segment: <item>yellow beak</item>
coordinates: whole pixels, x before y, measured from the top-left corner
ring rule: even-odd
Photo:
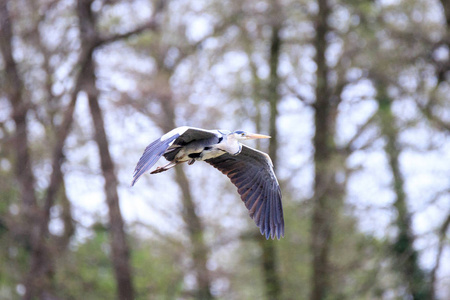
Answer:
[[[263,139],[270,138],[272,137],[267,135],[257,134],[250,133],[246,135],[247,139]]]

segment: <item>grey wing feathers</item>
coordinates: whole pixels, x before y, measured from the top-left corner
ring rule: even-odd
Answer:
[[[164,140],[159,139],[147,146],[137,165],[135,169],[131,186],[133,186],[139,178],[142,175],[150,169],[160,158],[170,146],[174,140],[176,140],[181,134],[176,134]]]
[[[195,140],[200,140],[213,138],[217,137],[217,133],[215,131],[196,128],[190,127],[175,141],[175,144],[182,145],[184,145]]]
[[[244,145],[240,154],[234,156],[229,154],[225,154],[205,161],[213,166],[229,177],[231,181],[237,188],[241,198],[249,211],[249,215],[260,229],[261,234],[265,235],[267,239],[277,237],[278,239],[284,235],[284,222],[281,199],[281,191],[273,170],[271,161],[267,154],[248,147]]]
[[[166,151],[172,144],[176,145],[183,146],[195,140],[218,138],[218,133],[215,131],[185,126],[182,126],[174,129],[164,135],[159,139],[147,146],[135,169],[131,186],[133,186],[139,178],[142,175],[146,172],[165,154],[166,159],[173,160],[178,151],[176,150],[166,154]]]

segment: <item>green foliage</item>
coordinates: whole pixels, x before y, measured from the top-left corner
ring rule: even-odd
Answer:
[[[181,249],[178,249],[171,244],[165,241],[156,239],[145,240],[139,239],[134,239],[133,245],[132,262],[135,280],[137,299],[175,299],[182,296],[184,279],[183,263],[180,259]]]
[[[397,278],[389,268],[389,258],[386,259],[388,243],[369,234],[361,233],[358,229],[356,219],[350,215],[343,214],[339,216],[335,226],[340,229],[335,232],[332,240],[331,251],[332,255],[331,259],[333,271],[332,286],[333,299],[381,299],[388,293],[396,290]],[[278,269],[282,283],[282,299],[308,299],[311,288],[309,282],[311,274],[310,253],[310,218],[307,217],[310,212],[309,202],[305,202],[300,204],[290,201],[289,196],[285,194],[285,203],[286,237],[278,241],[273,241],[276,245]],[[231,294],[236,299],[264,298],[264,289],[261,265],[261,251],[256,242],[246,239],[236,252],[236,260],[230,263],[232,272],[230,286]]]
[[[280,261],[283,290],[283,295],[284,299],[294,299],[296,298],[307,299],[310,292],[309,280],[311,271],[309,248],[309,243],[310,219],[307,217],[309,212],[308,204],[304,203],[300,204],[292,201],[293,199],[286,193],[283,199],[285,203],[284,208],[286,224],[286,231],[285,238],[281,240],[277,248]]]
[[[72,250],[66,253],[64,256],[57,259],[56,266],[55,285],[59,287],[57,292],[59,296],[65,299],[82,299],[91,300],[105,298],[114,298],[116,292],[115,285],[111,263],[109,257],[109,238],[107,230],[100,224],[96,224],[93,228],[92,236],[88,237],[85,241],[79,242],[72,246]]]
[[[93,225],[91,236],[73,245],[65,255],[57,260],[57,268],[55,276],[55,285],[58,286],[57,295],[64,299],[114,299],[116,294],[116,286],[110,259],[109,232],[102,224]],[[173,299],[179,296],[182,292],[184,276],[181,266],[181,262],[177,262],[179,254],[177,249],[163,241],[153,240],[144,240],[131,236],[133,248],[131,256],[136,292],[136,299]]]
[[[19,207],[17,204],[19,196],[16,186],[12,185],[12,178],[8,177],[6,172],[0,168],[0,255],[0,299],[9,299],[13,300],[21,298],[17,290],[22,278],[22,274],[26,273],[28,262],[28,247],[27,243],[22,236],[15,236],[10,230],[9,226],[14,225],[16,221],[14,218],[17,214]],[[15,214],[10,214],[12,210]]]

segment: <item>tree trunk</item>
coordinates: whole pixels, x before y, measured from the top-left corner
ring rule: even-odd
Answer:
[[[271,138],[269,142],[269,149],[268,153],[272,160],[275,170],[277,165],[277,147],[278,143],[277,136],[277,127],[276,122],[278,115],[277,105],[280,97],[278,90],[280,80],[277,72],[282,42],[279,36],[282,22],[279,7],[273,14],[274,21],[273,22],[269,61],[270,69],[270,77],[268,87],[267,99],[270,107],[269,128],[269,134]],[[271,241],[267,240],[262,236],[259,237],[260,245],[262,250],[261,259],[264,280],[266,293],[266,298],[270,300],[281,299],[281,287],[279,275],[277,269],[277,264],[276,249],[275,245],[276,241]]]
[[[123,300],[127,299],[129,300],[134,299],[134,291],[132,283],[129,249],[124,228],[124,222],[121,214],[117,189],[118,183],[115,172],[113,162],[111,157],[102,114],[98,101],[99,93],[95,85],[95,73],[92,61],[87,69],[84,88],[83,89],[87,92],[90,110],[94,126],[95,136],[95,141],[98,147],[102,173],[105,181],[104,186],[109,215],[109,227],[111,238],[111,259],[113,266],[117,284],[118,298]]]
[[[443,8],[444,13],[447,26],[447,32],[450,28],[450,3],[446,0],[440,0],[441,4]]]
[[[393,187],[396,197],[394,204],[394,208],[397,214],[395,222],[398,232],[397,236],[391,246],[391,250],[394,257],[394,268],[400,273],[404,280],[409,293],[414,300],[420,300],[431,299],[431,288],[428,276],[420,266],[418,259],[418,253],[414,248],[414,236],[411,221],[411,214],[408,209],[406,195],[404,189],[404,179],[400,169],[399,157],[401,150],[398,143],[398,138],[399,134],[391,108],[392,101],[387,94],[384,84],[378,84],[377,91],[378,91],[377,98],[379,105],[380,126],[383,134],[386,139],[386,144],[385,149],[389,164],[393,177]]]
[[[442,224],[439,229],[439,237],[438,250],[437,250],[435,263],[430,275],[430,286],[431,292],[430,299],[432,300],[436,299],[436,279],[437,272],[441,264],[441,260],[443,255],[444,250],[444,246],[447,244],[448,238],[447,234],[448,230],[450,227],[450,215],[449,213],[447,217]]]
[[[313,141],[315,151],[314,156],[315,170],[313,207],[311,229],[311,252],[313,256],[312,266],[311,289],[310,300],[322,300],[327,298],[330,293],[330,280],[331,276],[330,255],[331,238],[335,212],[333,211],[331,187],[334,181],[333,177],[334,173],[331,162],[334,147],[333,136],[333,130],[331,113],[330,88],[327,80],[329,71],[326,62],[325,52],[327,47],[326,35],[329,30],[327,23],[329,13],[329,5],[327,0],[318,0],[318,14],[315,21],[316,26],[316,35],[314,43],[316,53],[315,58],[315,62],[317,67],[316,78],[316,87],[315,89],[316,101],[314,105],[315,113],[315,135]]]
[[[4,92],[10,102],[13,109],[13,118],[15,125],[15,130],[14,147],[16,151],[15,166],[15,171],[21,197],[21,220],[20,225],[24,228],[18,231],[24,233],[26,242],[29,243],[30,255],[30,268],[24,282],[26,291],[23,299],[30,299],[38,297],[42,297],[45,292],[49,290],[52,273],[51,265],[45,245],[40,232],[40,220],[43,213],[38,206],[34,188],[34,177],[30,155],[27,130],[27,122],[28,104],[23,97],[23,91],[24,85],[13,56],[12,40],[13,36],[12,26],[12,22],[8,8],[8,1],[0,0],[0,47],[6,75],[5,77]]]
[[[194,269],[196,276],[197,285],[196,298],[199,299],[205,300],[214,298],[211,293],[211,282],[210,273],[207,266],[209,251],[204,239],[204,228],[201,220],[196,211],[196,204],[193,200],[189,181],[183,169],[183,166],[179,166],[175,168],[175,179],[181,191],[182,196],[181,198],[183,206],[182,217],[186,225],[192,249],[191,254]],[[161,124],[165,132],[167,132],[176,127],[175,122],[175,111],[173,106],[172,97],[162,97],[161,102],[165,116],[165,123]]]
[[[111,259],[117,285],[118,298],[122,300],[130,300],[134,299],[134,290],[132,280],[129,249],[124,228],[124,222],[121,214],[117,189],[118,183],[116,176],[112,159],[109,150],[109,145],[106,133],[101,109],[98,102],[99,96],[99,92],[96,86],[95,66],[92,57],[92,51],[99,42],[99,37],[96,29],[94,13],[91,10],[92,0],[79,0],[77,5],[81,36],[82,45],[82,49],[92,49],[90,54],[89,59],[83,72],[83,80],[80,88],[85,91],[87,95],[95,132],[94,137],[96,143],[98,147],[102,173],[104,178],[104,188],[109,216],[109,227],[111,238]]]

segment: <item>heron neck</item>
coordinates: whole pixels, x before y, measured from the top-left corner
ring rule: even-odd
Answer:
[[[236,138],[232,135],[227,135],[229,136],[224,136],[223,140],[218,144],[218,148],[227,152],[230,154],[235,155],[239,154],[241,152],[242,146]]]

